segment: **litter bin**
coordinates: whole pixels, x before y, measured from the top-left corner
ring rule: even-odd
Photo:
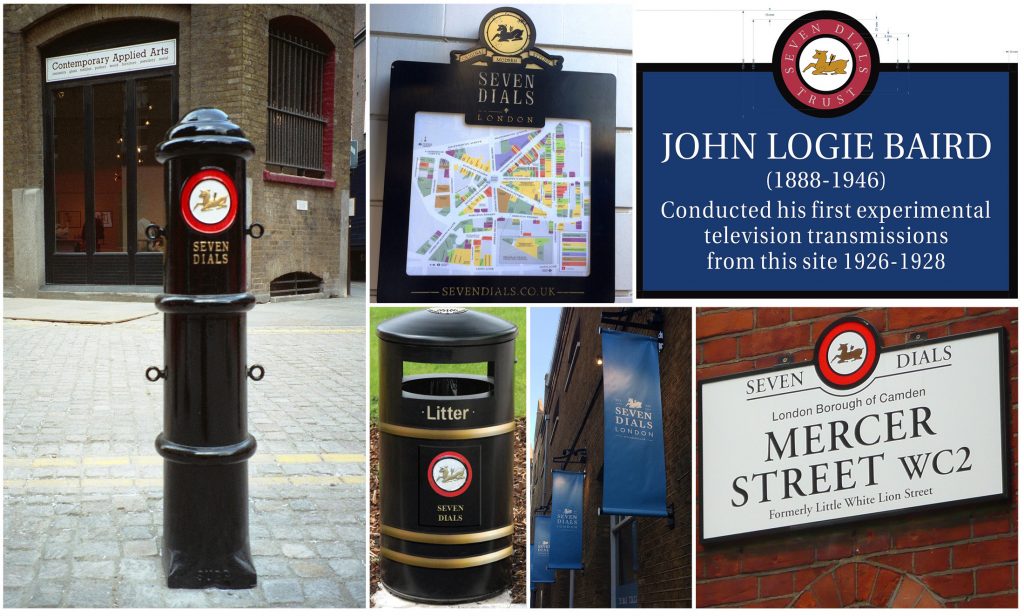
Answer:
[[[514,435],[513,396],[516,326],[496,317],[459,308],[414,311],[379,324],[379,395],[380,567],[382,584],[392,593],[410,600],[429,603],[456,603],[480,600],[502,593],[509,585],[514,528],[512,515]],[[486,376],[458,372],[455,366],[440,373],[404,375],[405,362],[439,365],[486,364]]]

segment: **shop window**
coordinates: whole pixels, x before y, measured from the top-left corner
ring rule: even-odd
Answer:
[[[162,227],[166,225],[163,188],[163,165],[157,162],[155,156],[156,148],[176,121],[172,78],[166,76],[136,80],[135,107],[135,119],[137,166],[136,190],[137,194],[136,249],[137,253],[149,253],[164,252],[164,239],[151,240],[146,237],[145,230],[151,223]],[[160,284],[162,277],[149,279],[149,284]]]
[[[271,21],[269,30],[267,163],[269,171],[284,175],[311,178],[329,178],[331,174],[333,139],[334,50],[328,38],[317,28],[304,20],[293,17],[281,17]]]
[[[53,115],[53,192],[56,210],[55,223],[55,252],[86,253],[85,196],[85,158],[84,154],[85,142],[83,127],[85,123],[82,86],[55,89],[52,93]]]
[[[94,137],[93,144],[93,181],[95,252],[127,252],[127,193],[125,186],[127,166],[135,160],[127,151],[124,138],[125,130],[125,84],[120,82],[95,85],[92,90],[94,119],[93,124]]]

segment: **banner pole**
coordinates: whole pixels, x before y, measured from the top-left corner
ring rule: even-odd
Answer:
[[[609,533],[610,543],[611,577],[610,584],[611,592],[610,594],[611,602],[610,608],[617,608],[617,596],[618,584],[617,586],[619,556],[617,547],[618,543],[616,539],[616,528],[618,516],[611,514],[610,519]]]
[[[569,601],[569,607],[570,609],[574,608],[574,598],[575,576],[575,570],[570,570],[570,578]]]

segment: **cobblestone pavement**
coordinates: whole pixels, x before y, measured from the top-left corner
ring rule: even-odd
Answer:
[[[166,589],[159,556],[162,521],[162,463],[152,445],[162,426],[162,387],[144,380],[145,367],[162,363],[162,316],[156,315],[122,323],[95,325],[5,319],[3,324],[4,380],[4,607],[155,607],[318,606],[357,607],[365,605],[365,315],[362,295],[343,300],[321,300],[258,305],[249,315],[249,361],[266,367],[266,379],[248,387],[250,430],[258,442],[258,452],[250,462],[250,537],[259,583],[256,589],[243,591]]]

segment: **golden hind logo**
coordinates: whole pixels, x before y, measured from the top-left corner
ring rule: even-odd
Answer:
[[[510,29],[504,24],[498,24],[496,34],[491,39],[491,41],[506,42],[523,40],[524,31],[522,28]]]
[[[439,483],[449,483],[460,480],[465,478],[465,470],[460,470],[453,473],[450,468],[446,467],[439,468],[440,476],[436,481]]]
[[[208,189],[200,190],[199,197],[199,201],[193,205],[193,210],[197,209],[203,212],[216,209],[228,208],[227,195],[218,197],[217,193]]]
[[[482,29],[482,37],[485,43],[492,51],[501,55],[510,56],[523,52],[532,40],[532,27],[525,17],[514,11],[506,10],[499,10],[487,17]]]
[[[838,363],[844,363],[861,359],[864,349],[862,348],[852,348],[848,343],[841,343],[839,346],[839,353],[830,361]]]
[[[831,54],[828,60],[825,59],[827,54],[826,50],[815,50],[813,57],[817,61],[807,65],[802,72],[805,72],[813,67],[812,75],[835,75],[846,74],[846,67],[849,61],[844,59],[836,60],[836,54]]]
[[[643,404],[642,401],[637,400],[630,398],[627,402],[627,407],[635,409],[636,408],[641,408]]]

